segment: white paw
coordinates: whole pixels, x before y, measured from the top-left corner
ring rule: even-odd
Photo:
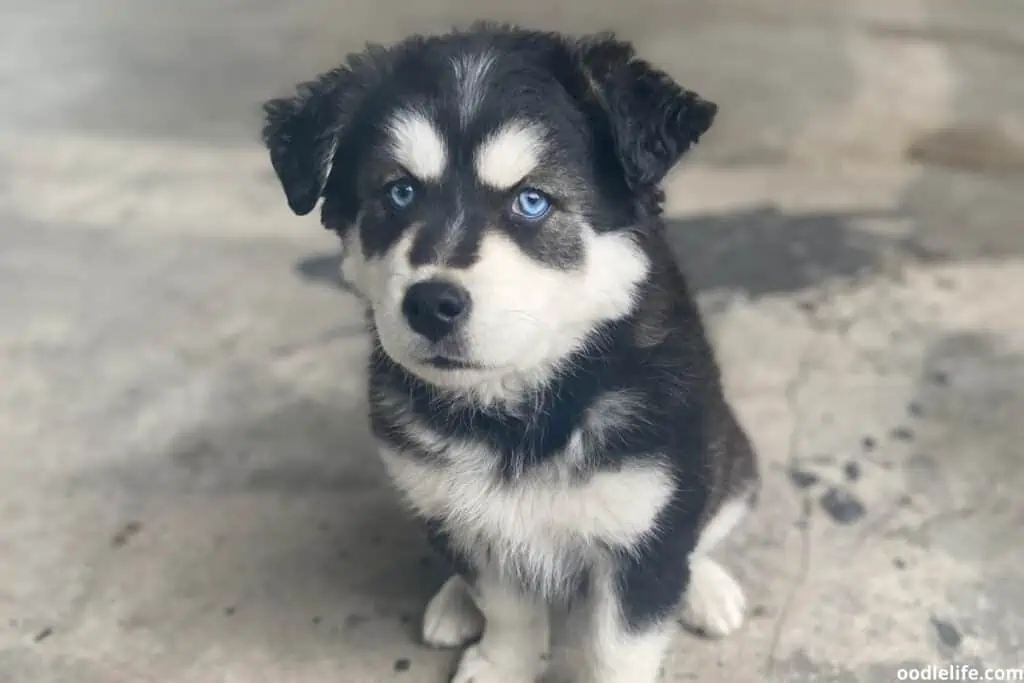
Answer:
[[[746,611],[746,600],[743,590],[731,575],[715,561],[705,556],[696,556],[691,558],[690,567],[690,582],[684,601],[683,620],[691,628],[699,631],[710,637],[723,637],[737,630],[743,623]]]
[[[483,652],[479,645],[473,645],[464,651],[457,670],[450,683],[535,683],[540,673],[538,663],[528,661],[504,658],[500,664],[487,657]]]
[[[484,619],[474,603],[470,593],[469,587],[461,577],[452,575],[428,603],[424,615],[422,627],[422,638],[424,643],[430,646],[440,648],[452,648],[462,646],[480,637],[484,624]]]

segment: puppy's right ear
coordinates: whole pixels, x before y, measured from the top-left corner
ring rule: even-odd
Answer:
[[[335,162],[337,153],[367,94],[378,78],[378,65],[385,50],[369,45],[365,53],[349,56],[346,65],[325,73],[312,81],[300,84],[294,97],[272,99],[263,105],[265,117],[262,138],[269,152],[272,165],[285,193],[289,207],[298,215],[305,215],[312,211],[322,195]]]

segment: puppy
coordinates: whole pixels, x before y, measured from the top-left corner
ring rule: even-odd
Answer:
[[[390,477],[424,526],[431,543],[451,561],[454,573],[427,605],[422,638],[433,646],[464,647],[453,683],[533,683],[539,675],[582,683],[652,683],[657,679],[679,607],[690,626],[717,637],[741,626],[745,603],[742,589],[708,554],[753,506],[760,485],[753,450],[723,395],[718,368],[695,305],[669,247],[660,217],[664,176],[711,126],[717,106],[680,86],[610,34],[576,38],[486,23],[444,35],[410,38],[390,48],[369,46],[340,67],[298,87],[297,95],[267,102],[264,139],[291,210],[304,216],[321,203],[322,224],[342,240],[344,279],[365,302],[373,346],[369,366],[369,417]]]

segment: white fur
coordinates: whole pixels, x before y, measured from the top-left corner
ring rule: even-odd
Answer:
[[[331,141],[329,150],[323,157],[322,163],[323,165],[320,177],[324,179],[329,178],[334,166],[335,158],[339,141],[336,135]]]
[[[487,50],[477,54],[461,55],[453,61],[453,67],[458,85],[458,109],[461,126],[466,127],[483,100],[485,94],[486,78],[495,60],[495,55]]]
[[[479,637],[483,631],[484,623],[483,616],[474,604],[469,587],[461,577],[454,575],[449,578],[428,603],[424,614],[422,626],[422,638],[424,643],[430,646],[440,648],[460,647]]]
[[[595,449],[606,445],[622,429],[634,426],[636,421],[643,420],[641,397],[634,392],[627,390],[613,390],[604,393],[596,398],[583,417],[580,427],[570,437],[569,444],[563,456],[563,465],[568,468],[579,467],[584,465],[588,456],[587,448]]]
[[[725,501],[712,519],[707,523],[689,560],[690,580],[684,600],[682,617],[688,626],[712,637],[723,637],[730,634],[742,626],[746,611],[746,599],[742,588],[726,569],[708,556],[709,552],[729,535],[751,509],[747,495],[737,495]]]
[[[480,644],[471,646],[462,653],[457,670],[450,683],[536,683],[538,675],[543,671],[543,665],[538,656],[538,664],[532,667],[525,661],[523,653],[516,650],[512,642],[502,642],[500,648],[485,652]]]
[[[534,124],[513,120],[502,127],[485,139],[477,150],[475,158],[475,169],[482,182],[496,189],[507,190],[517,185],[535,169],[543,158],[544,150],[544,130]]]
[[[644,397],[638,392],[627,390],[614,390],[605,392],[596,398],[587,410],[582,425],[589,439],[597,446],[605,445],[625,428],[637,427],[637,421],[647,422],[647,418],[642,414],[646,407],[643,403]]]
[[[387,126],[390,142],[392,156],[410,173],[421,181],[438,180],[443,176],[447,162],[447,156],[444,138],[433,122],[426,116],[414,110],[401,110],[392,116]]]
[[[355,289],[369,298],[383,349],[396,361],[436,385],[474,393],[486,401],[512,395],[547,378],[552,368],[582,345],[587,334],[601,322],[617,319],[631,312],[637,289],[648,272],[649,260],[627,233],[598,234],[583,224],[584,260],[580,268],[566,271],[545,266],[530,258],[510,238],[498,232],[487,233],[482,240],[478,261],[468,269],[449,269],[434,265],[412,268],[408,255],[416,233],[411,230],[381,259],[364,261],[358,243],[346,248],[345,270]],[[414,282],[435,277],[445,278],[463,285],[470,293],[474,305],[465,327],[468,359],[485,367],[481,370],[440,371],[417,362],[425,353],[425,342],[408,327],[401,313],[401,302],[407,288]]]
[[[694,555],[690,561],[690,581],[685,598],[682,617],[688,626],[712,637],[723,637],[730,634],[743,625],[746,609],[746,600],[743,590],[732,576],[719,564],[705,555]]]
[[[365,289],[370,272],[369,263],[364,256],[361,239],[359,233],[359,225],[364,214],[360,212],[356,217],[352,225],[345,231],[341,233],[341,261],[339,265],[339,273],[342,279],[351,289],[355,293],[369,303],[369,295]]]
[[[409,504],[421,515],[443,519],[454,543],[465,552],[476,553],[489,544],[498,573],[526,580],[547,594],[560,594],[591,553],[603,546],[631,551],[650,533],[657,515],[672,495],[672,482],[668,474],[650,461],[613,472],[598,472],[581,481],[573,481],[565,471],[543,466],[513,481],[501,481],[495,467],[497,457],[472,443],[448,443],[442,447],[442,464],[426,462],[381,449],[382,456],[390,474]],[[407,431],[434,447],[443,444],[442,438],[423,426],[407,425]]]
[[[635,633],[626,628],[620,607],[614,573],[597,571],[594,576],[588,600],[577,606],[569,616],[557,638],[552,653],[552,665],[549,677],[545,680],[551,683],[655,683],[658,679],[665,652],[673,634],[671,622],[653,626],[646,631]]]
[[[601,618],[596,639],[590,644],[591,650],[584,659],[582,667],[589,671],[586,675],[575,680],[587,683],[656,683],[659,677],[666,650],[674,632],[666,625],[642,633],[634,634],[627,631],[609,615]]]
[[[694,555],[707,554],[726,538],[741,521],[746,517],[750,510],[750,505],[747,494],[740,494],[732,497],[723,502],[719,509],[703,528],[696,547],[693,552]]]
[[[487,621],[480,642],[470,647],[463,653],[452,683],[534,683],[545,667],[544,656],[548,648],[549,630],[547,606],[542,602],[512,588],[500,576],[484,572],[477,581],[476,600]]]

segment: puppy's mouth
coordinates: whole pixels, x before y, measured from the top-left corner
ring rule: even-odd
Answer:
[[[484,370],[488,368],[484,365],[469,360],[462,341],[456,337],[449,337],[430,344],[414,343],[411,354],[414,360],[418,364],[441,370]]]
[[[457,370],[462,369],[481,370],[486,369],[484,365],[456,358],[437,355],[420,361],[424,364],[437,369],[448,370]]]

